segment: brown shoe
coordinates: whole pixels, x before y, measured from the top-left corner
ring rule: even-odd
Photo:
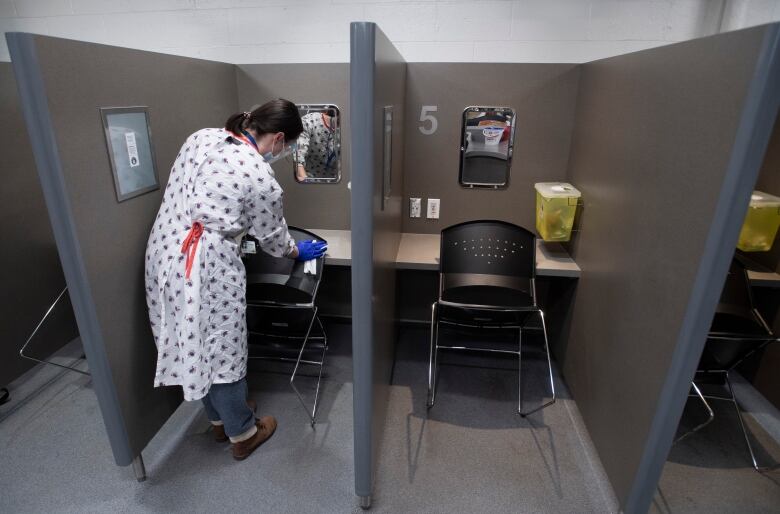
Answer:
[[[229,441],[229,439],[225,432],[224,425],[212,425],[212,429],[215,441],[220,443]],[[249,406],[253,413],[256,412],[257,406],[256,401],[250,399],[246,401],[248,406]]]
[[[232,448],[233,456],[236,460],[243,460],[248,457],[251,453],[271,437],[277,428],[277,422],[273,416],[265,416],[256,420],[257,432],[250,438],[244,441],[234,443]]]

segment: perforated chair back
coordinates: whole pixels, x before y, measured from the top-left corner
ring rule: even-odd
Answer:
[[[243,257],[246,270],[247,284],[247,303],[303,304],[313,303],[322,277],[324,262],[324,257],[317,259],[316,274],[304,274],[304,264],[287,257],[275,257],[262,251],[258,248],[258,252],[254,254],[248,254]],[[308,231],[294,227],[288,227],[290,234],[296,241],[303,240],[311,240],[326,241],[318,235]]]
[[[483,220],[463,223],[442,230],[440,254],[440,300],[452,302],[492,306],[529,306],[535,304],[534,288],[536,247],[535,235],[526,229],[503,221]]]

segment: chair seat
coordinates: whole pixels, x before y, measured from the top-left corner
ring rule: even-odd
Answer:
[[[250,358],[257,357],[268,359],[280,358],[293,359],[297,358],[300,352],[300,346],[296,347],[290,345],[289,341],[275,337],[260,336],[252,334],[248,335],[248,349]],[[320,353],[325,346],[324,340],[319,338],[315,339],[309,338],[303,352],[307,356],[313,353]],[[299,339],[298,344],[301,344]]]
[[[525,310],[505,311],[501,310],[466,308],[439,303],[439,322],[446,323],[479,327],[489,327],[512,326],[523,325],[526,319],[535,310],[529,309]]]
[[[441,299],[446,302],[468,305],[475,305],[498,309],[530,309],[534,308],[534,299],[530,294],[516,289],[489,285],[468,285],[459,287],[451,287],[445,290],[442,294]]]
[[[697,371],[726,371],[732,369],[747,356],[753,352],[768,344],[771,340],[765,336],[762,338],[751,338],[738,340],[720,339],[708,339],[705,346]]]
[[[246,312],[247,329],[251,332],[266,334],[281,337],[304,337],[312,319],[313,311],[307,308],[281,308],[266,306],[248,305]]]
[[[710,331],[711,336],[722,336],[733,335],[734,337],[755,338],[766,338],[768,335],[763,326],[750,314],[743,315],[724,313],[718,313],[714,316]]]
[[[267,282],[252,282],[248,280],[246,291],[246,298],[248,303],[271,303],[288,305],[303,304],[309,304],[313,302],[317,284],[316,280],[312,279],[310,283],[306,283],[304,287],[299,287],[286,284],[278,284]]]

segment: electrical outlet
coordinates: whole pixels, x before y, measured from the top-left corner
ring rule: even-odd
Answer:
[[[421,218],[421,198],[410,198],[409,210],[409,214],[410,218]]]
[[[439,219],[440,209],[440,199],[435,199],[429,198],[427,201],[427,219]]]

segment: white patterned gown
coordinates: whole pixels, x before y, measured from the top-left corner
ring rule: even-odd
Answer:
[[[251,144],[233,137],[227,130],[208,128],[192,134],[183,145],[172,168],[161,206],[148,240],[145,265],[146,294],[150,320],[158,352],[155,386],[181,385],[186,400],[197,400],[208,394],[211,384],[236,382],[245,376],[247,365],[247,336],[245,316],[245,269],[240,257],[240,237],[246,232],[258,239],[262,250],[276,256],[287,255],[295,247],[283,216],[282,191],[270,167]],[[189,279],[185,277],[186,257],[181,248],[195,221],[203,225],[203,231],[195,251]]]
[[[338,166],[338,150],[336,142],[336,134],[334,129],[326,125],[321,112],[305,114],[301,119],[304,130],[297,140],[297,161],[303,164],[308,178],[327,178],[336,176]]]

